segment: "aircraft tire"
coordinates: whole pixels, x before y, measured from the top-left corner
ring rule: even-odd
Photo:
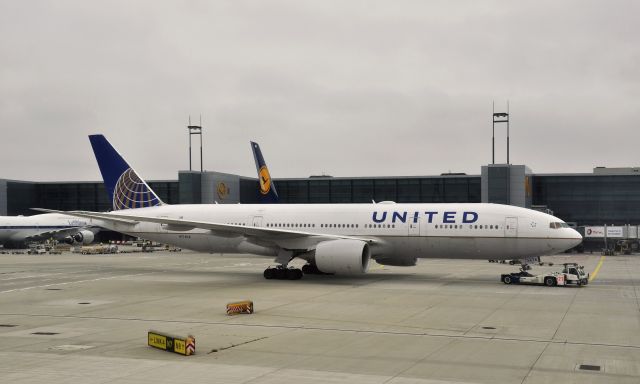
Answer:
[[[276,268],[274,269],[273,270],[275,279],[282,280],[286,279],[286,269],[282,268]]]
[[[263,275],[265,279],[273,279],[274,277],[273,269],[272,268],[268,268],[264,270]]]
[[[298,280],[302,278],[303,274],[301,270],[299,269],[287,269],[286,272],[286,278],[290,280]]]

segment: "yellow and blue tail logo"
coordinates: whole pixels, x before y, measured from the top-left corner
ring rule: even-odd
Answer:
[[[272,180],[268,169],[258,144],[254,142],[250,142],[251,144],[259,180],[259,194],[258,198],[261,203],[274,203],[278,202],[278,195],[274,184]]]
[[[90,135],[89,138],[97,161],[108,193],[112,203],[112,210],[118,210],[134,208],[150,207],[164,204],[155,193],[147,184],[126,162],[122,157],[111,145],[103,135]]]

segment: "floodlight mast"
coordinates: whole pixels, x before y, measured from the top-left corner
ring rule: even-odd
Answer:
[[[495,102],[493,102],[493,111],[492,116],[493,120],[492,133],[492,164],[495,164],[495,127],[497,123],[506,123],[507,131],[506,135],[507,147],[506,151],[507,153],[507,164],[510,164],[510,149],[509,110],[509,101],[507,101],[507,112],[495,112]]]
[[[188,126],[189,136],[189,171],[192,171],[192,135],[199,135],[200,139],[200,172],[203,173],[203,157],[202,134],[202,118],[200,115],[200,121],[199,125],[192,125],[190,115],[189,118],[189,122]]]

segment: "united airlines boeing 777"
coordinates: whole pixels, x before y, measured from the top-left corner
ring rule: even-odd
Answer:
[[[67,214],[89,219],[93,224],[127,234],[198,251],[216,253],[246,253],[274,257],[278,266],[264,271],[265,278],[298,279],[305,273],[363,274],[367,272],[370,258],[382,265],[413,266],[419,258],[516,259],[556,254],[582,242],[582,236],[556,217],[541,212],[513,206],[493,204],[398,204],[391,202],[368,204],[265,204],[168,205],[163,203],[102,135],[91,135],[90,139],[115,212],[105,213],[82,211],[72,211]],[[307,263],[302,270],[287,267],[294,258],[304,259]],[[264,183],[267,193],[270,183]]]

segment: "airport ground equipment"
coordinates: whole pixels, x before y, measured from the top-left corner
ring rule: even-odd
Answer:
[[[84,246],[80,248],[80,253],[83,254],[109,254],[118,253],[118,249],[117,245],[95,245],[93,246]]]
[[[227,315],[244,314],[252,314],[254,311],[253,301],[249,300],[242,300],[244,301],[232,302],[227,304],[226,309]]]
[[[552,272],[535,275],[523,269],[519,272],[510,273],[501,275],[501,281],[505,284],[526,284],[552,286],[556,286],[575,285],[580,286],[588,284],[589,275],[584,272],[584,266],[579,266],[575,263],[565,263],[562,272]]]
[[[501,275],[501,281],[505,284],[531,284],[535,285],[558,286],[556,285],[562,286],[567,284],[563,274],[557,272],[534,275],[524,270],[519,271],[521,272],[517,272]]]
[[[27,253],[30,254],[46,254],[48,250],[47,249],[44,245],[35,245],[37,246],[30,247],[30,248]]]
[[[564,267],[562,272],[565,276],[567,284],[574,284],[579,286],[583,285],[587,285],[589,281],[589,274],[584,272],[584,266],[581,266],[576,263],[564,263],[563,265]]]
[[[189,334],[186,338],[178,337],[155,331],[148,331],[148,345],[155,348],[188,356],[195,354],[195,337]]]

